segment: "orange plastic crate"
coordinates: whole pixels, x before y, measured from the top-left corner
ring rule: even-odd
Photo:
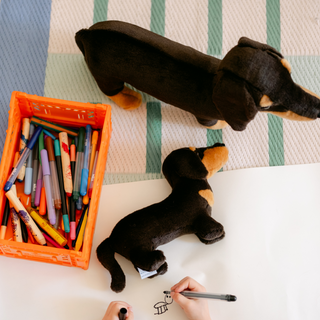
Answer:
[[[5,192],[3,188],[11,172],[15,153],[18,149],[21,132],[21,118],[36,116],[46,120],[72,127],[80,127],[89,124],[95,129],[100,129],[101,139],[100,148],[90,206],[83,244],[82,250],[77,252],[72,249],[69,250],[29,243],[20,243],[8,239],[13,239],[11,223],[9,219],[5,240],[0,240],[0,255],[8,257],[38,261],[73,267],[78,267],[84,269],[88,269],[94,231],[104,174],[112,128],[111,119],[111,106],[102,104],[81,103],[70,101],[47,98],[15,91],[12,95],[10,103],[9,117],[7,134],[0,167],[0,220],[1,222],[6,200]]]

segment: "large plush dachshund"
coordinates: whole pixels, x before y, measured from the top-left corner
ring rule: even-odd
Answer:
[[[125,286],[125,276],[114,256],[116,252],[123,256],[132,262],[135,268],[139,268],[146,271],[157,271],[157,275],[164,274],[167,270],[166,259],[162,251],[155,249],[159,246],[165,244],[182,235],[194,233],[202,243],[211,244],[222,239],[225,235],[223,226],[211,217],[211,211],[214,200],[211,188],[207,180],[225,164],[228,158],[228,149],[222,144],[217,143],[211,147],[205,148],[184,148],[176,150],[167,156],[163,164],[163,173],[172,188],[172,193],[163,201],[134,212],[120,220],[114,228],[110,236],[97,247],[97,256],[101,264],[111,273],[111,289],[116,292],[122,291]]]
[[[258,111],[266,111],[281,117],[294,120],[313,120],[320,116],[320,98],[313,93],[294,83],[290,74],[290,66],[280,53],[270,46],[242,37],[234,48],[221,60],[205,54],[134,25],[118,21],[98,22],[88,29],[83,29],[76,33],[76,42],[83,54],[91,72],[102,92],[120,106],[126,109],[135,109],[142,103],[141,95],[125,86],[126,83],[165,102],[192,113],[201,124],[212,129],[220,129],[228,124],[235,130],[244,130],[249,122],[253,119]]]

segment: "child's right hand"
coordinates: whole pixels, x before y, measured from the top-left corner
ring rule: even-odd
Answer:
[[[121,308],[125,308],[127,309],[127,313],[126,320],[134,320],[134,316],[132,311],[132,307],[127,303],[122,301],[112,301],[109,305],[105,314],[102,320],[119,320],[119,313]]]
[[[178,293],[185,290],[197,292],[206,292],[206,288],[193,279],[187,276],[178,283],[171,288],[171,295],[174,301],[180,305],[189,320],[211,320],[207,300],[205,299],[187,298]]]

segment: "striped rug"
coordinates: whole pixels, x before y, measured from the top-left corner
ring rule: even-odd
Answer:
[[[204,146],[223,141],[229,149],[230,157],[223,171],[247,168],[315,163],[320,161],[320,120],[306,123],[283,120],[271,115],[257,115],[244,132],[235,132],[230,128],[216,131],[208,130],[200,126],[192,115],[143,94],[144,101],[143,106],[136,110],[127,112],[119,108],[100,92],[85,64],[83,57],[74,41],[74,35],[79,29],[88,27],[97,22],[107,20],[121,20],[135,24],[208,54],[221,58],[235,45],[242,35],[273,46],[283,54],[291,64],[294,81],[320,95],[320,2],[316,0],[248,0],[244,1],[224,0],[82,0],[0,0],[0,151],[2,155],[7,125],[10,96],[14,90],[55,98],[85,102],[112,104],[113,131],[105,174],[104,184],[161,178],[161,165],[165,157],[174,149],[186,146]]]

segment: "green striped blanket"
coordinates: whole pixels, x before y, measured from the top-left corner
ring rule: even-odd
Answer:
[[[320,160],[320,120],[309,122],[293,122],[265,114],[258,114],[244,132],[235,132],[230,127],[216,131],[208,130],[200,126],[192,115],[174,107],[163,103],[145,94],[143,106],[133,111],[124,111],[115,105],[101,93],[87,68],[82,55],[74,42],[74,35],[80,28],[86,28],[99,21],[108,20],[121,20],[138,25],[205,53],[221,58],[235,45],[242,35],[258,41],[267,43],[281,52],[291,64],[294,81],[320,95],[320,2],[311,0],[302,1],[296,0],[249,0],[245,1],[225,0],[94,0],[45,1],[31,0],[35,3],[39,2],[38,13],[47,24],[48,32],[42,37],[37,38],[37,42],[47,41],[43,50],[46,54],[44,62],[43,88],[39,83],[44,96],[75,101],[112,104],[113,130],[105,174],[104,184],[161,178],[161,165],[165,157],[174,149],[186,146],[204,146],[223,141],[229,149],[230,158],[223,171],[246,168],[314,163]],[[0,25],[9,9],[8,0],[0,0]],[[27,10],[22,4],[15,9],[22,18],[20,10]],[[12,85],[12,89],[17,90],[21,89]]]

